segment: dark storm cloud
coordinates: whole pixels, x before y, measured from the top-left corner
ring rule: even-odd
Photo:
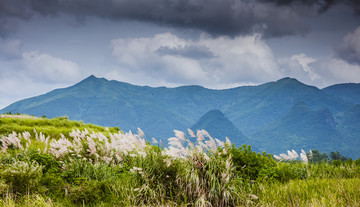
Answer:
[[[335,52],[337,56],[351,64],[356,64],[360,65],[360,25],[359,27],[355,29],[356,30],[348,34],[344,37],[342,42],[339,44],[337,48],[335,48]]]
[[[184,57],[198,60],[201,59],[205,59],[214,58],[215,56],[207,47],[203,46],[189,46],[178,48],[172,48],[163,46],[161,47],[155,51],[158,54],[162,56],[167,55],[176,56],[180,56]]]
[[[258,1],[267,2],[272,2],[277,4],[278,5],[283,5],[298,4],[302,5],[313,6],[315,5],[320,13],[326,11],[330,8],[338,4],[343,4],[347,5],[352,8],[355,14],[359,15],[360,13],[360,1],[358,0],[260,0]]]
[[[265,37],[276,37],[290,35],[305,34],[309,29],[306,23],[303,19],[303,15],[313,15],[316,10],[320,11],[324,11],[335,4],[344,3],[348,4],[354,8],[357,13],[360,10],[358,0],[289,0],[259,0],[255,1],[247,0],[104,0],[102,1],[96,0],[0,0],[0,35],[4,36],[9,33],[14,31],[16,27],[16,19],[29,19],[36,13],[43,15],[55,15],[59,13],[67,13],[81,19],[87,16],[94,16],[106,18],[114,20],[127,19],[151,22],[179,27],[200,29],[214,35],[225,35],[234,36],[240,34],[250,34],[254,32],[259,32],[263,33]]]

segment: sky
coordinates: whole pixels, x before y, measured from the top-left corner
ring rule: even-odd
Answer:
[[[0,109],[18,100],[43,94],[57,88],[68,87],[91,75],[138,85],[161,86],[174,87],[184,85],[198,85],[214,89],[223,89],[246,85],[256,85],[288,77],[295,78],[304,83],[322,88],[339,83],[360,83],[360,1],[354,0],[160,0],[0,0]]]

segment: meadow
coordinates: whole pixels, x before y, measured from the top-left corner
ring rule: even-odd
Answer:
[[[360,158],[356,160],[332,160],[315,163],[311,153],[289,151],[278,156],[255,152],[248,145],[234,146],[229,139],[225,142],[212,137],[204,130],[183,132],[174,130],[174,137],[169,138],[166,146],[154,139],[148,139],[140,128],[136,133],[128,132],[124,133],[117,128],[103,127],[70,120],[64,117],[50,119],[30,116],[10,116],[0,117],[0,206],[360,206]]]

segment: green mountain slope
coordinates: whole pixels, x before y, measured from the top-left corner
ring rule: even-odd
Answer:
[[[141,87],[115,81],[111,81],[101,78],[91,76],[86,79],[73,86],[68,88],[55,90],[46,94],[15,103],[4,109],[3,112],[8,111],[31,114],[37,116],[45,115],[51,117],[66,115],[71,119],[84,121],[105,126],[119,126],[126,130],[135,130],[139,127],[148,132],[154,131],[158,134],[169,133],[171,129],[180,128],[186,128],[187,124],[176,111],[172,110],[163,103],[159,102],[148,91],[150,87]],[[174,117],[173,119],[168,117]]]
[[[55,90],[43,95],[27,99],[14,103],[0,111],[0,113],[6,113],[7,111],[25,113],[40,116],[45,115],[49,117],[68,115],[70,119],[79,120],[107,126],[118,126],[125,130],[134,130],[138,127],[142,128],[148,136],[154,136],[158,138],[166,138],[172,136],[172,129],[185,130],[198,120],[201,116],[210,110],[216,108],[225,108],[230,114],[234,113],[229,108],[234,102],[245,101],[251,94],[256,93],[263,89],[267,85],[245,87],[241,87],[225,90],[214,90],[208,89],[198,86],[186,86],[174,88],[169,88],[161,87],[157,88],[137,86],[117,81],[109,81],[103,78],[98,78],[91,76],[86,79],[71,87],[62,89]]]
[[[340,96],[329,94],[315,87],[304,84],[292,78],[284,78],[275,82],[271,82],[256,86],[247,86],[221,90],[213,90],[198,86],[184,86],[175,88],[138,86],[116,81],[109,81],[103,78],[98,78],[91,76],[70,87],[52,91],[43,95],[16,102],[1,110],[0,113],[16,112],[39,116],[55,117],[67,115],[71,120],[81,120],[85,122],[106,126],[116,126],[125,131],[136,130],[139,126],[149,138],[154,137],[161,139],[166,139],[173,136],[173,129],[184,131],[198,121],[205,114],[213,109],[218,109],[229,119],[236,128],[248,137],[257,137],[256,141],[249,139],[249,144],[266,141],[255,135],[261,134],[265,128],[280,122],[285,122],[284,118],[296,102],[303,102],[315,111],[328,108],[326,113],[336,117],[335,123],[340,123],[345,111],[354,106],[351,102],[342,100]],[[268,149],[275,150],[283,150],[277,143],[273,146],[268,145]],[[311,137],[322,136],[314,127]],[[285,131],[278,130],[277,137],[284,137]],[[221,138],[221,134],[227,134],[226,130],[218,132]],[[304,122],[311,121],[305,116],[299,118],[304,118]],[[334,146],[338,146],[339,142],[331,142]],[[329,135],[337,137],[342,138],[337,135]],[[310,112],[309,117],[314,116]],[[300,137],[305,139],[309,137]]]
[[[344,84],[338,84],[331,86],[327,87],[321,90],[328,94],[332,95],[355,105],[356,104],[360,104],[360,84],[352,83],[348,83]]]
[[[358,154],[358,152],[360,148],[360,104],[353,107],[348,110],[339,118],[339,122],[337,126],[338,130],[340,133],[344,138],[344,142],[346,143],[344,151],[352,151],[353,149],[357,149],[355,154]]]
[[[238,128],[248,135],[251,135],[264,126],[277,120],[282,117],[285,113],[289,111],[294,104],[301,101],[316,109],[329,108],[332,113],[337,113],[345,110],[352,105],[350,105],[342,100],[326,94],[316,87],[303,84],[295,79],[289,78],[285,78],[273,83],[263,90],[255,94],[243,103],[243,108],[233,109],[230,111],[242,110],[243,112],[240,116],[232,115],[234,116],[229,115],[229,117]]]
[[[283,152],[289,149],[294,149],[298,151],[302,149],[307,150],[314,149],[318,149],[323,152],[338,151],[343,152],[343,139],[337,130],[334,119],[331,113],[328,109],[313,110],[308,105],[303,102],[297,102],[287,114],[278,120],[255,133],[252,138],[262,143],[262,149],[266,149],[268,152],[277,154]],[[353,152],[348,152],[343,154],[349,155]]]

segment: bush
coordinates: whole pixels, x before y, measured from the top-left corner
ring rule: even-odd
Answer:
[[[306,165],[301,163],[293,162],[295,163],[286,163],[278,162],[276,168],[274,168],[274,174],[271,176],[275,179],[281,182],[287,182],[291,180],[298,179],[306,179],[307,177],[307,172]]]
[[[251,146],[244,145],[241,147],[237,148],[233,145],[228,152],[232,155],[232,160],[238,176],[244,179],[257,180],[261,174],[261,178],[271,177],[272,173],[270,169],[276,166],[276,162],[269,153],[267,156],[264,151],[263,154],[257,153],[251,150]]]
[[[37,191],[38,189],[38,185],[41,179],[43,166],[39,165],[36,161],[31,162],[27,162],[15,160],[10,164],[1,165],[0,175],[1,179],[5,181],[5,182],[9,187],[11,192],[15,194],[19,194],[23,195],[30,192]]]
[[[41,165],[43,166],[43,173],[52,173],[59,174],[61,171],[62,164],[58,161],[55,158],[55,157],[49,154],[45,154],[40,152],[36,150],[30,150],[28,153],[30,160],[35,161]]]

